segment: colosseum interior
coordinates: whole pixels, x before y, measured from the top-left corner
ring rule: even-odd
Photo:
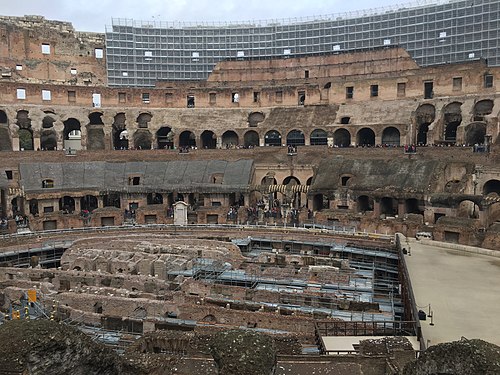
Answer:
[[[220,61],[206,81],[159,81],[154,88],[108,87],[105,58],[105,35],[76,32],[69,23],[30,17],[0,17],[0,204],[1,230],[0,309],[8,319],[17,313],[27,318],[40,308],[47,317],[77,324],[123,349],[132,340],[149,338],[152,349],[183,357],[184,364],[172,373],[189,374],[195,361],[202,361],[215,374],[215,366],[204,349],[185,348],[183,338],[192,333],[205,338],[225,329],[236,328],[265,332],[276,338],[279,374],[299,373],[324,366],[322,336],[341,335],[379,336],[392,330],[400,336],[418,337],[415,312],[396,233],[409,237],[425,232],[436,241],[500,250],[500,98],[496,88],[500,70],[481,60],[420,68],[405,50],[395,47],[358,52],[266,60]],[[415,356],[401,345],[388,354],[367,356],[354,349],[327,365],[333,370],[354,362],[363,373],[382,374]],[[36,304],[27,290],[36,290]],[[177,336],[160,336],[173,331]]]

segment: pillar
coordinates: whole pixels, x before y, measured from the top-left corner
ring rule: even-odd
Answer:
[[[41,143],[40,138],[38,135],[37,137],[33,136],[33,140],[34,150],[38,150],[41,149]]]

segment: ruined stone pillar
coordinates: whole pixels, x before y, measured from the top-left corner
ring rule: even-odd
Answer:
[[[12,150],[15,151],[20,151],[19,142],[19,138],[17,136],[13,136],[12,139]]]
[[[380,205],[380,201],[378,200],[374,200],[374,210],[373,214],[376,218],[380,217],[380,211],[381,213]]]
[[[75,212],[78,213],[81,211],[81,204],[80,197],[76,197],[75,199],[74,197],[75,205]]]
[[[97,207],[99,208],[103,208],[104,206],[103,198],[102,196],[98,196],[97,199]]]
[[[38,150],[41,149],[41,145],[40,136],[33,136],[33,140],[34,150]]]
[[[398,216],[400,217],[405,214],[406,214],[406,209],[405,200],[401,199],[399,200],[398,201]]]

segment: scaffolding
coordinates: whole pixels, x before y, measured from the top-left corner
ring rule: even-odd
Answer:
[[[425,66],[468,61],[483,58],[492,66],[500,65],[499,41],[500,19],[500,0],[477,0],[473,2],[459,0],[455,1],[426,1],[381,9],[371,9],[345,14],[309,17],[284,20],[252,21],[233,23],[204,23],[150,22],[121,19],[112,19],[112,25],[106,27],[106,52],[109,86],[153,87],[158,80],[205,80],[219,61],[229,60],[284,58],[361,51],[399,46],[407,50],[420,66]]]

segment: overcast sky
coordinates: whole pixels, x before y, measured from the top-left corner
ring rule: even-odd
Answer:
[[[105,25],[111,25],[111,18],[129,18],[148,21],[154,20],[165,21],[238,21],[261,20],[291,18],[305,16],[324,15],[391,6],[398,4],[408,4],[408,0],[382,0],[378,2],[365,0],[350,1],[346,0],[202,0],[16,0],[0,0],[0,14],[6,16],[41,15],[48,19],[72,22],[77,31],[84,31],[105,32]]]

